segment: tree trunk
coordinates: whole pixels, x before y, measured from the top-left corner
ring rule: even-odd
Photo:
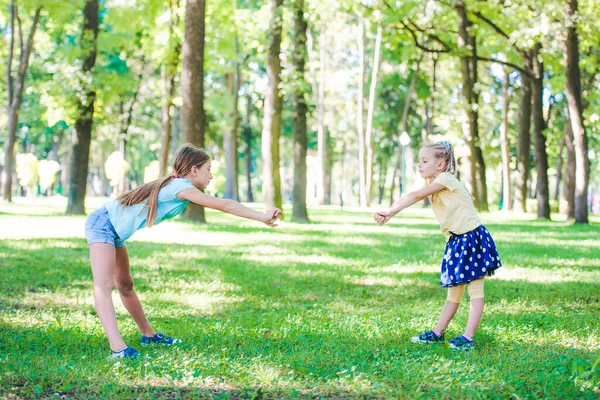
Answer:
[[[238,108],[239,98],[240,77],[239,70],[239,63],[236,57],[235,66],[235,71],[229,78],[231,81],[231,92],[233,100],[231,131],[225,131],[223,139],[226,167],[225,198],[239,201],[238,180],[238,173],[237,150],[238,144],[239,114]],[[235,39],[237,48],[237,35]]]
[[[205,18],[205,0],[186,0],[185,35],[182,51],[182,62],[183,66],[181,79],[183,104],[182,126],[183,130],[182,135],[185,143],[204,148],[205,130],[204,90],[203,91],[204,75]],[[190,220],[205,223],[206,219],[203,207],[189,204],[184,215]]]
[[[163,67],[162,71],[163,79],[163,104],[161,108],[161,148],[159,161],[160,165],[159,170],[159,176],[165,176],[167,173],[167,169],[168,165],[172,132],[172,117],[171,115],[173,103],[173,99],[175,92],[175,74],[169,74],[167,68]]]
[[[360,206],[367,206],[366,180],[366,173],[365,169],[366,165],[365,154],[366,150],[365,143],[365,137],[363,121],[363,103],[364,91],[365,69],[364,29],[364,21],[361,17],[359,24],[358,47],[359,57],[358,86],[357,101],[357,124],[358,146],[358,153],[359,165],[358,169],[359,177],[359,198]]]
[[[234,39],[234,49],[235,55],[234,68],[234,72],[229,76],[231,91],[233,102],[231,122],[231,131],[225,131],[223,140],[226,166],[225,198],[239,201],[238,164],[237,150],[238,146],[239,114],[238,103],[239,103],[240,75],[240,66],[238,50],[238,37],[236,32]]]
[[[378,74],[380,59],[382,32],[381,26],[379,26],[376,35],[376,41],[373,59],[373,63],[369,95],[367,117],[367,124],[365,134],[366,156],[366,181],[365,185],[366,201],[366,205],[370,207],[372,192],[374,154],[374,145],[372,135],[373,118]]]
[[[560,210],[563,213],[567,215],[567,219],[575,219],[575,187],[576,165],[576,161],[574,140],[571,122],[568,109],[567,107],[565,119],[564,136],[567,152],[567,159],[563,176],[563,181],[562,200]]]
[[[557,174],[556,175],[554,195],[553,197],[554,201],[559,201],[560,197],[561,189],[561,183],[563,179],[563,174],[562,170],[563,166],[563,156],[566,140],[565,142],[565,137],[564,132],[559,144],[559,151],[557,156],[556,167]]]
[[[459,49],[467,50],[470,54],[461,57],[462,92],[464,101],[465,121],[463,125],[464,135],[470,151],[469,161],[471,170],[470,173],[470,182],[475,198],[475,204],[478,209],[482,211],[488,211],[485,164],[483,158],[483,154],[480,145],[480,139],[478,131],[478,118],[479,96],[476,86],[478,82],[477,59],[477,48],[476,37],[471,34],[472,23],[468,18],[466,9],[463,1],[459,0],[456,6],[459,18],[459,36],[458,45]]]
[[[99,28],[99,5],[98,0],[87,0],[83,13],[84,17],[81,41],[81,48],[84,53],[82,63],[82,74],[86,79],[81,82],[83,98],[78,98],[78,114],[73,135],[73,143],[70,161],[70,175],[67,214],[85,214],[85,200],[89,162],[89,156],[92,130],[93,126],[94,104],[96,94],[94,89],[88,83],[96,60],[97,48],[97,39]]]
[[[544,66],[540,55],[541,45],[539,43],[534,46],[533,53],[533,71],[535,77],[531,80],[532,88],[532,108],[533,128],[535,143],[535,161],[537,173],[536,195],[537,199],[537,216],[541,219],[550,219],[549,189],[548,176],[548,158],[546,150],[546,138],[543,131],[546,129],[546,123],[544,119],[543,100],[543,80]]]
[[[179,62],[179,55],[181,51],[181,43],[178,36],[174,32],[175,28],[179,23],[179,18],[176,9],[178,5],[174,6],[170,1],[170,18],[169,33],[170,43],[173,41],[167,52],[164,65],[162,69],[163,91],[163,104],[161,108],[161,149],[159,159],[159,176],[165,176],[167,173],[172,135],[172,118],[173,100],[175,93],[175,81],[177,69]]]
[[[432,61],[433,61],[431,77],[432,81],[431,86],[431,94],[427,100],[426,105],[426,120],[425,127],[426,129],[422,130],[422,145],[425,145],[429,143],[428,135],[429,136],[433,135],[434,131],[434,125],[433,121],[434,117],[435,97],[436,87],[437,60],[437,56],[434,52],[432,55]],[[428,201],[428,197],[426,200]]]
[[[530,132],[532,103],[531,80],[528,75],[521,73],[521,83],[519,103],[518,122],[517,157],[517,170],[515,176],[515,200],[514,207],[516,212],[526,212],[526,203],[528,190],[527,185],[529,177],[529,164],[531,140]],[[526,70],[530,70],[531,62],[530,56],[524,58]]]
[[[509,83],[509,71],[505,69],[505,78],[503,82],[503,100],[502,123],[500,135],[501,149],[503,180],[503,187],[502,191],[503,195],[503,203],[502,210],[507,211],[512,211],[512,198],[510,172],[510,146],[508,136],[508,127],[509,125],[508,116],[510,104]]]
[[[318,204],[329,204],[332,202],[327,194],[329,190],[328,183],[330,178],[327,174],[327,162],[328,158],[327,139],[327,134],[324,122],[324,106],[326,82],[326,33],[325,26],[323,26],[320,34],[319,47],[319,78],[314,86],[319,89],[315,92],[317,95],[317,139],[318,167],[317,190],[317,200]]]
[[[579,61],[579,44],[578,33],[575,19],[577,14],[578,6],[578,0],[567,0],[565,18],[567,26],[567,33],[564,56],[565,67],[567,100],[573,133],[574,141],[576,167],[575,182],[575,223],[588,224],[588,206],[587,202],[590,165],[588,155],[588,141],[583,116],[581,84]]]
[[[41,7],[36,8],[29,34],[25,44],[20,27],[21,25],[15,0],[13,0],[10,7],[11,12],[10,21],[10,39],[9,52],[7,60],[7,71],[6,69],[8,102],[7,106],[8,122],[7,138],[5,145],[5,155],[4,166],[2,170],[2,197],[4,201],[12,202],[12,183],[14,164],[14,147],[16,139],[16,132],[18,124],[19,112],[21,107],[23,91],[35,34],[41,10]],[[15,19],[19,21],[20,43],[20,49],[19,62],[16,79],[13,78],[12,65],[16,31],[14,25]]]
[[[246,94],[247,105],[246,112],[246,125],[244,128],[245,152],[246,178],[247,183],[246,194],[246,198],[248,202],[254,202],[253,196],[252,185],[252,175],[251,177],[252,169],[252,147],[253,133],[251,123],[251,117],[252,107],[251,96],[248,91]]]
[[[305,75],[307,22],[304,16],[304,0],[295,0],[293,4],[294,20],[293,55],[294,75],[294,82],[292,92],[292,99],[294,111],[293,116],[294,148],[293,217],[296,221],[308,222],[308,217],[306,205],[307,167],[306,161],[307,147],[307,108],[305,88],[306,86]]]
[[[280,53],[282,30],[282,8],[283,0],[269,0],[270,12],[270,23],[268,35],[269,42],[267,66],[268,86],[265,98],[262,137],[263,175],[263,192],[264,202],[267,207],[282,207],[280,168],[280,140],[281,120],[282,100],[279,90],[281,68]]]

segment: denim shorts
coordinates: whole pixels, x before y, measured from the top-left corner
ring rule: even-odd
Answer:
[[[87,219],[85,227],[85,232],[88,246],[94,243],[109,243],[117,248],[125,246],[125,242],[120,239],[115,230],[109,218],[108,211],[103,205],[101,208],[91,213]]]

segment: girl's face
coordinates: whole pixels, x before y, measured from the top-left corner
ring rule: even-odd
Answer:
[[[209,184],[213,177],[210,170],[211,168],[211,161],[209,160],[200,167],[195,166],[191,168],[190,175],[190,180],[193,185],[200,190],[204,190]]]
[[[419,152],[419,160],[418,169],[420,174],[422,178],[426,179],[430,179],[435,177],[441,172],[445,170],[446,166],[446,161],[440,159],[435,157],[435,153],[433,149],[422,148]]]

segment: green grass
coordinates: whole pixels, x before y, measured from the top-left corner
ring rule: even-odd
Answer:
[[[46,398],[170,398],[356,398],[600,398],[600,231],[597,218],[591,226],[574,226],[564,222],[539,222],[530,215],[508,221],[502,213],[481,215],[498,245],[504,266],[486,285],[486,309],[474,352],[458,353],[444,346],[421,346],[410,343],[409,337],[434,325],[445,298],[445,290],[439,286],[439,266],[445,242],[430,210],[412,209],[382,228],[372,222],[371,213],[320,208],[309,210],[313,224],[283,223],[275,229],[210,211],[210,224],[202,227],[175,220],[138,233],[128,244],[135,285],[155,330],[184,339],[178,348],[142,348],[145,359],[117,362],[108,360],[107,340],[94,310],[88,252],[83,235],[84,217],[63,217],[64,203],[57,199],[0,206],[0,397]],[[139,333],[115,294],[119,323],[127,343],[138,347]],[[462,306],[446,336],[460,335],[466,322],[468,306]],[[92,198],[90,205],[96,207],[101,200]]]

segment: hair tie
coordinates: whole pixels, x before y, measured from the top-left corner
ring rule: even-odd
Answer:
[[[172,177],[175,178],[179,178],[179,175],[177,173],[173,173]]]
[[[440,143],[449,149],[453,148],[452,147],[452,144],[451,146],[450,142],[443,140],[445,141],[441,141]]]

